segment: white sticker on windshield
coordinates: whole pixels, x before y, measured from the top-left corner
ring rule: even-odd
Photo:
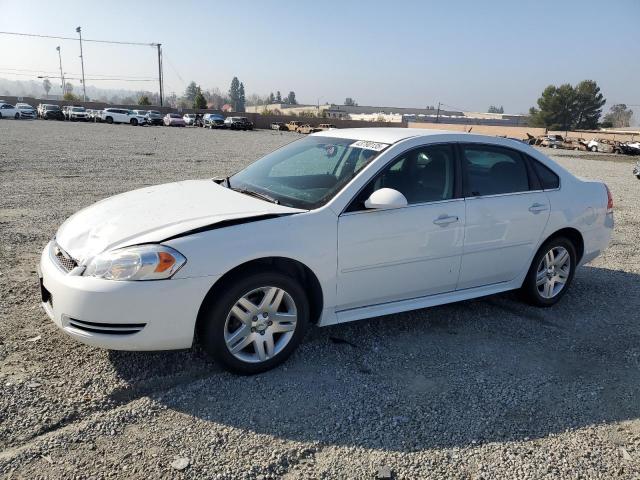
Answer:
[[[372,150],[379,152],[385,149],[389,144],[361,140],[357,141],[349,146],[353,148],[358,148]]]

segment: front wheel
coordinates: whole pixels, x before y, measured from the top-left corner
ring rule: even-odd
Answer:
[[[541,247],[534,258],[521,289],[522,294],[527,302],[535,306],[548,307],[558,302],[568,289],[574,276],[577,263],[575,248],[571,241],[563,237],[557,237],[549,240]]]
[[[130,124],[133,126],[137,126],[138,124],[138,120],[136,119],[131,119]]]
[[[590,151],[593,152],[597,152],[597,148],[596,146],[592,146],[591,148],[590,146]]]
[[[20,119],[20,114],[18,113],[16,113],[14,117],[16,120]]]
[[[266,371],[284,362],[291,354],[303,338],[309,319],[309,310],[308,301],[303,289],[293,278],[276,271],[250,274],[234,281],[220,292],[219,296],[210,298],[203,307],[199,321],[199,340],[205,351],[226,369],[236,373],[248,375]]]
[[[106,119],[106,123],[109,124],[113,124],[113,118],[111,117],[107,117]]]

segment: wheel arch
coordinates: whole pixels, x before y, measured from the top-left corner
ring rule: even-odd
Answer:
[[[584,254],[584,239],[582,233],[578,230],[574,228],[570,227],[566,227],[556,231],[547,237],[542,243],[540,249],[543,244],[554,238],[559,237],[564,237],[570,240],[573,244],[575,248],[576,252],[576,264],[579,264]]]
[[[290,276],[300,281],[307,294],[310,308],[310,319],[312,324],[317,324],[321,315],[324,301],[321,284],[313,271],[307,266],[301,262],[288,257],[272,256],[250,260],[243,263],[226,272],[209,290],[202,302],[196,320],[196,333],[198,330],[204,313],[209,303],[214,301],[218,292],[225,288],[225,286],[239,277],[267,269],[275,270]]]

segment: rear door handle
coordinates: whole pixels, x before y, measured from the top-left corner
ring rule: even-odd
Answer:
[[[539,203],[535,203],[529,207],[529,211],[535,214],[548,210],[548,206],[544,204]]]
[[[457,222],[460,219],[456,216],[441,215],[432,222],[437,225],[444,226]]]

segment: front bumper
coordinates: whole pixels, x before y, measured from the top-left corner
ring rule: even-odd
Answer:
[[[82,343],[114,350],[164,350],[188,348],[192,345],[197,315],[202,302],[211,287],[219,277],[202,277],[174,280],[142,281],[114,281],[74,275],[62,270],[52,257],[50,242],[42,253],[38,270],[43,294],[42,305],[46,313],[61,330]]]

